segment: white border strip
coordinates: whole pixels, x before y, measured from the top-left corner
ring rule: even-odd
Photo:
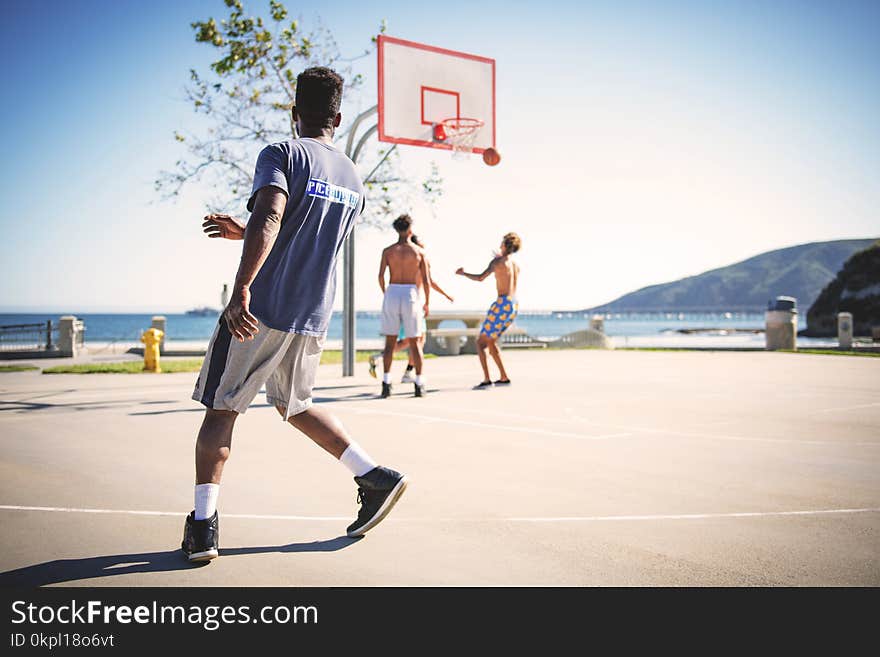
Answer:
[[[104,509],[57,507],[24,506],[12,505],[0,505],[0,510],[34,511],[41,512],[81,513],[92,514],[116,514],[150,516],[170,516],[184,518],[187,513],[179,511],[132,510],[118,509]],[[279,520],[324,521],[350,521],[351,517],[321,516],[273,515],[249,514],[237,514],[223,513],[223,518]]]
[[[829,509],[786,511],[691,514],[626,515],[594,516],[522,517],[495,518],[489,517],[475,520],[483,522],[583,522],[628,521],[686,520],[767,517],[806,516],[841,514],[880,513],[880,507]],[[127,515],[184,517],[185,513],[178,511],[166,511],[53,507],[6,505],[0,505],[0,510],[100,514],[120,514]],[[350,521],[350,517],[249,514],[224,514],[223,518],[300,521]],[[474,518],[405,518],[395,517],[395,520],[423,521],[474,522]]]

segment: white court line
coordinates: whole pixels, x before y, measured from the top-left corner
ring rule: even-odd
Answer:
[[[861,446],[880,447],[880,441],[869,442],[852,442],[807,440],[721,435],[693,432],[689,432],[672,429],[660,429],[644,427],[629,427],[597,423],[575,415],[569,409],[565,409],[573,419],[589,425],[627,430],[636,433],[659,434],[666,434],[687,437],[694,437],[714,440],[727,441],[762,442],[789,444],[829,445],[838,446]]]
[[[880,447],[880,442],[855,442],[819,441],[739,436],[729,436],[679,431],[672,429],[661,429],[620,426],[593,422],[572,414],[570,409],[565,409],[573,420],[587,424],[615,429],[621,432],[591,436],[567,432],[549,431],[544,429],[485,423],[419,414],[360,408],[334,403],[333,409],[348,410],[358,414],[371,414],[391,416],[476,427],[497,429],[514,432],[572,438],[583,440],[604,440],[614,438],[631,437],[639,433],[646,434],[666,434],[690,437],[696,437],[724,441],[764,442],[788,444],[802,444],[844,446],[863,446]],[[511,413],[511,417],[518,417]]]
[[[93,514],[118,514],[129,515],[185,517],[186,513],[178,511],[132,510],[116,509],[103,509],[60,507],[19,506],[14,505],[0,505],[0,510],[34,511],[43,512],[78,513]],[[308,516],[284,515],[236,514],[224,513],[223,518],[282,520],[325,521],[350,521],[351,517],[343,516],[338,517],[332,516]]]
[[[807,516],[841,514],[880,513],[880,507],[829,509],[785,511],[684,514],[629,515],[540,517],[458,518],[453,517],[439,518],[394,517],[395,521],[498,522],[579,522],[685,520],[768,517]],[[160,511],[55,507],[0,505],[1,510],[97,514],[111,514],[185,517],[185,513],[178,511]],[[283,515],[251,514],[234,514],[224,513],[223,518],[298,521],[349,521],[350,517]]]
[[[636,515],[626,516],[568,516],[537,518],[522,517],[518,518],[508,518],[509,521],[531,522],[612,521],[676,520],[707,519],[740,518],[786,516],[807,516],[833,514],[850,514],[880,512],[880,508],[854,508],[852,509],[834,509],[812,510],[767,512],[744,512],[701,514]]]
[[[432,399],[429,408],[433,410],[449,411],[475,415],[491,416],[495,416],[519,420],[530,420],[549,423],[573,424],[571,418],[555,416],[557,417],[529,415],[518,413],[512,413],[508,411],[499,411],[481,408],[477,409],[465,408],[458,406],[435,404]],[[599,405],[607,403],[607,400],[598,400],[594,402],[585,404],[579,404],[579,407],[592,406]],[[648,397],[640,397],[634,400],[635,402]]]
[[[830,408],[806,412],[805,414],[809,415],[827,413],[841,411],[855,410],[872,407],[880,406],[880,402],[871,403],[842,407]]]
[[[484,428],[497,429],[511,432],[546,435],[584,440],[604,440],[612,438],[625,437],[633,435],[631,432],[606,434],[596,436],[565,432],[551,431],[539,428],[533,428],[516,425],[506,425],[486,423],[419,414],[359,408],[344,405],[334,404],[332,409],[348,410],[357,414],[370,414],[391,416],[419,420]]]

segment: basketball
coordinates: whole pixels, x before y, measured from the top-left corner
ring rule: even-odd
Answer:
[[[501,161],[501,157],[497,150],[491,147],[486,149],[485,149],[482,156],[484,163],[490,166],[495,166]]]

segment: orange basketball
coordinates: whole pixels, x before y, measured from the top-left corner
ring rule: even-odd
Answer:
[[[501,157],[497,150],[491,147],[486,149],[485,149],[482,155],[484,163],[490,166],[495,166],[501,161]]]

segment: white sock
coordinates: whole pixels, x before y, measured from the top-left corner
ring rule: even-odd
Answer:
[[[415,381],[415,384],[419,386],[423,385],[424,379],[423,381],[422,375],[418,374],[417,373]]]
[[[390,372],[385,372],[383,375],[383,383],[391,384],[391,376]]]
[[[348,447],[339,458],[340,462],[351,471],[354,476],[359,477],[374,469],[377,465],[360,445],[355,442],[351,442]]]
[[[196,484],[195,489],[194,520],[204,520],[212,517],[216,511],[219,492],[219,484]]]

